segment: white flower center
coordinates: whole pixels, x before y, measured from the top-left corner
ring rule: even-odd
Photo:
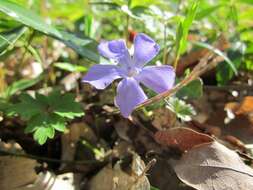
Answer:
[[[139,74],[139,70],[135,68],[128,68],[128,77],[133,77]]]

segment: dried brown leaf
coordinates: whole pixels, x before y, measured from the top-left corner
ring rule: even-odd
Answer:
[[[150,190],[150,185],[148,179],[145,175],[145,165],[144,163],[138,155],[134,154],[133,156],[133,160],[130,167],[131,167],[131,171],[132,172],[128,173],[122,170],[120,162],[117,162],[114,167],[111,167],[111,165],[108,165],[101,170],[97,175],[92,178],[89,187],[90,185],[90,190]]]
[[[252,112],[253,112],[253,96],[246,96],[241,103],[238,109],[235,113],[239,115],[242,114],[248,114]]]
[[[253,190],[253,170],[249,166],[245,165],[238,155],[233,151],[227,148],[221,144],[215,141],[211,143],[205,144],[194,148],[188,152],[184,154],[182,158],[177,162],[174,168],[176,172],[178,177],[185,183],[190,186],[199,190]]]
[[[183,127],[179,127],[181,128],[174,128],[164,131],[159,131],[155,133],[155,138],[156,142],[162,145],[176,147],[183,151],[187,151],[191,149],[196,146],[214,141],[215,140],[211,137],[205,134],[197,132],[191,129]]]

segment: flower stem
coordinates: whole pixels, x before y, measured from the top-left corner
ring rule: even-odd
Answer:
[[[166,45],[167,37],[166,24],[166,20],[164,23],[164,42],[163,57],[163,63],[164,65],[167,64],[167,49]]]
[[[177,53],[173,66],[175,70],[175,73],[177,68],[179,58],[179,54]]]
[[[129,30],[128,32],[129,26],[129,15],[126,15],[126,20],[125,33],[125,39],[127,47],[129,46]]]

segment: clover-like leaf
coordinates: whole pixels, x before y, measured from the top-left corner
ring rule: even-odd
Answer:
[[[193,107],[189,104],[188,104],[184,101],[174,97],[172,98],[168,98],[170,99],[166,100],[167,106],[165,107],[176,113],[177,117],[183,120],[184,121],[189,121],[191,120],[191,116],[195,115],[196,113]]]

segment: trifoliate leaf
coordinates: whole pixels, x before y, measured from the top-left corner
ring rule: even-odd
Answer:
[[[194,109],[190,104],[186,104],[186,102],[177,98],[173,98],[175,97],[171,98],[170,97],[167,101],[166,99],[167,106],[165,107],[176,113],[177,117],[183,120],[184,121],[189,121],[191,120],[191,116],[195,115],[196,113]]]

